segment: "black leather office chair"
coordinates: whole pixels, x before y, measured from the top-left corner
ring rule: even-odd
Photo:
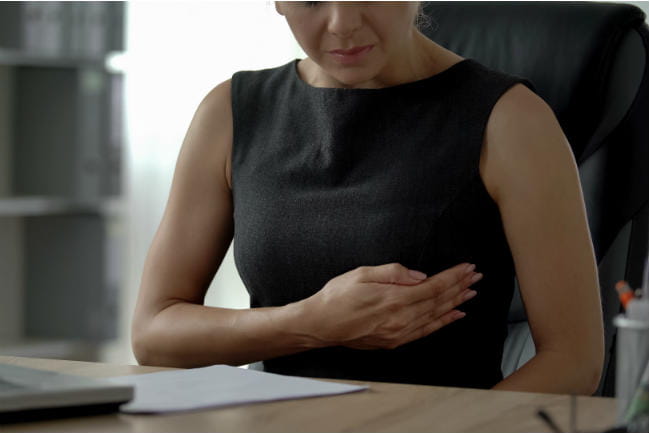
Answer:
[[[606,356],[604,372],[596,395],[614,395],[614,369],[615,329],[611,319],[621,310],[614,288],[615,281],[626,279],[634,287],[639,287],[649,241],[649,78],[647,59],[649,51],[649,32],[642,9],[627,4],[584,2],[425,2],[424,11],[433,23],[422,31],[437,43],[465,57],[472,58],[491,68],[531,79],[541,97],[552,107],[572,147],[579,169],[599,272],[606,341]],[[506,377],[532,357],[535,351],[516,282],[516,293],[510,311],[510,326],[502,366]]]

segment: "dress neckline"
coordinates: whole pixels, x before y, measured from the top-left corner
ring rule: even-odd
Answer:
[[[466,58],[455,63],[449,67],[431,76],[422,79],[381,88],[355,88],[333,87],[318,87],[310,85],[299,76],[298,67],[298,62],[303,59],[296,59],[291,62],[291,76],[297,82],[299,86],[312,91],[350,93],[379,93],[418,87],[422,85],[441,80],[459,70],[474,62],[472,58]]]

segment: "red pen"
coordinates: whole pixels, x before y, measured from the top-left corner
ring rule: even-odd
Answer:
[[[629,285],[625,280],[621,280],[616,283],[615,288],[619,295],[620,302],[625,310],[626,309],[628,302],[635,298],[635,292]]]

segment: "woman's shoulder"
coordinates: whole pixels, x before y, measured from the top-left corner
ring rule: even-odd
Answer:
[[[205,127],[224,129],[223,128],[231,129],[232,119],[231,101],[232,83],[232,79],[228,78],[214,87],[204,96],[197,109],[197,115],[199,120],[205,120]]]
[[[480,163],[480,171],[486,187],[492,197],[497,201],[504,182],[512,181],[507,175],[517,171],[522,165],[539,163],[548,160],[549,154],[565,153],[570,147],[551,107],[539,96],[526,85],[520,82],[513,85],[503,93],[494,106],[488,119],[484,134],[483,150]]]
[[[552,111],[548,104],[531,88],[526,84],[525,80],[518,80],[512,78],[504,92],[499,96],[492,110],[488,123],[497,128],[492,128],[492,132],[499,133],[508,132],[506,126],[513,126],[513,122],[522,118],[537,119],[540,114],[545,113],[549,110]]]
[[[491,112],[485,133],[487,138],[492,138],[494,142],[514,144],[516,140],[512,136],[518,135],[523,136],[528,133],[529,127],[540,128],[556,121],[552,108],[535,92],[522,82],[515,82],[498,99]]]
[[[201,102],[201,105],[205,105],[207,109],[222,108],[223,105],[229,102],[231,92],[232,84],[232,78],[228,78],[215,86],[207,93]]]
[[[231,100],[232,78],[225,80],[214,87],[204,96],[197,109],[193,120],[195,133],[209,139],[203,140],[206,145],[203,150],[204,157],[214,160],[223,169],[228,187],[231,187],[231,179],[230,156],[232,151],[233,123]]]

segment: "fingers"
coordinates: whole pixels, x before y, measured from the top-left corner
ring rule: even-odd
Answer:
[[[448,311],[463,302],[471,298],[464,299],[463,296],[467,295],[468,292],[475,292],[468,290],[472,284],[474,284],[482,279],[483,274],[479,273],[470,273],[462,280],[452,287],[439,291],[437,295],[421,302],[428,302],[428,299],[432,299],[438,307],[441,307],[440,313]]]
[[[355,276],[359,282],[369,282],[393,284],[417,284],[422,282],[426,278],[426,274],[414,270],[410,270],[404,266],[398,263],[391,263],[389,264],[374,266],[366,266],[360,267],[354,270]]]
[[[357,268],[353,271],[358,282],[370,282],[394,284],[416,284],[426,280],[427,276],[423,273],[415,270],[411,270],[404,266],[398,263],[391,263],[377,266],[364,266]],[[475,265],[467,263],[461,263],[438,274],[429,279],[432,285],[444,286],[448,287],[455,284],[459,281],[467,274],[475,269]]]
[[[426,300],[412,305],[414,318],[412,330],[406,333],[396,345],[398,346],[426,336],[453,322],[465,317],[466,313],[456,310],[455,308],[472,299],[477,295],[477,291],[466,288],[470,285],[478,281],[482,278],[482,274],[469,273],[463,280],[461,284],[456,285],[463,288],[458,292],[456,289],[443,292],[442,296]],[[442,301],[442,297],[447,298]]]
[[[436,298],[440,297],[444,300],[451,298],[478,280],[471,280],[477,275],[483,275],[474,273],[475,265],[461,264],[448,269],[429,278],[418,285],[409,293],[411,303],[425,301],[432,298]]]
[[[436,317],[430,313],[426,314],[425,319],[420,321],[414,326],[397,338],[393,336],[389,338],[364,338],[345,344],[345,346],[353,348],[366,350],[371,349],[394,349],[402,345],[427,336],[432,333],[444,327],[465,317],[467,313],[457,310],[452,310]]]
[[[475,274],[471,273],[464,278],[461,284],[455,285],[461,288],[461,290],[454,289],[443,292],[442,296],[435,298],[431,298],[421,302],[411,305],[412,317],[415,318],[410,326],[411,330],[406,332],[398,341],[392,341],[390,348],[396,347],[426,336],[449,324],[465,317],[466,313],[460,311],[455,308],[472,299],[477,295],[477,291],[466,288],[471,284],[478,281],[482,278],[482,274]]]
[[[477,295],[477,291],[468,289],[466,285],[461,290],[452,292],[450,291],[443,294],[445,299],[437,298],[433,298],[420,302],[414,304],[410,306],[412,313],[412,317],[417,321],[423,320],[427,322],[430,321],[431,316],[434,317],[440,316],[450,311],[471,299]],[[447,293],[451,294],[452,296],[447,295]]]
[[[456,310],[452,310],[434,319],[425,321],[425,323],[404,336],[394,347],[396,347],[427,336],[432,333],[452,323],[465,317],[466,313]]]

